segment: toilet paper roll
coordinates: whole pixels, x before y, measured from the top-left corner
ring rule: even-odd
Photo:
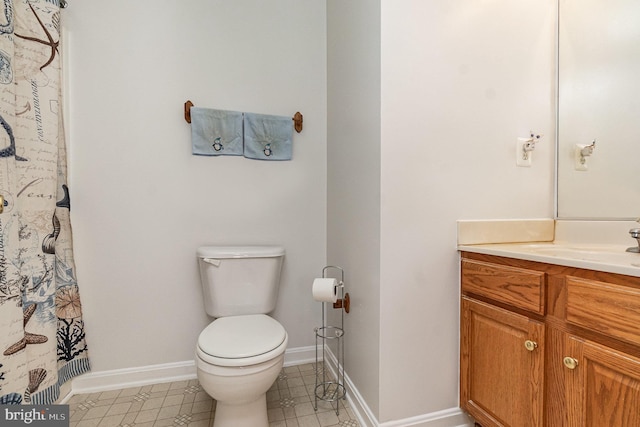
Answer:
[[[312,292],[314,300],[321,302],[329,302],[334,303],[337,301],[338,283],[335,278],[316,278],[313,283]]]

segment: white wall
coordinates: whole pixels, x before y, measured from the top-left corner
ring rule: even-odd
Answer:
[[[347,318],[346,350],[347,372],[379,423],[411,419],[412,426],[435,412],[458,407],[459,278],[456,245],[456,219],[547,217],[553,216],[554,104],[554,0],[496,1],[454,0],[382,0],[378,2],[328,2],[329,71],[328,162],[328,260],[350,267],[352,299],[363,302]],[[532,130],[545,135],[535,151],[532,168],[515,167],[515,139]],[[381,53],[366,38],[381,39]],[[381,24],[375,21],[380,7]]]
[[[381,290],[380,371],[380,420],[385,421],[433,412],[458,405],[458,379],[459,299],[458,260],[456,249],[456,219],[553,217],[554,81],[555,0],[492,1],[462,0],[382,0]],[[518,136],[528,136],[529,129],[545,135],[536,148],[531,169],[515,166],[515,143]]]
[[[289,332],[289,348],[313,345],[313,327],[319,323],[319,312],[310,295],[310,284],[324,264],[326,249],[326,91],[325,4],[314,0],[245,0],[223,1],[195,0],[167,2],[114,0],[107,4],[93,0],[73,2],[63,13],[68,55],[69,95],[70,182],[76,259],[93,371],[100,371],[189,360],[193,359],[196,337],[209,320],[203,310],[195,253],[197,246],[209,244],[281,244],[287,249],[279,302],[275,315]],[[294,135],[293,162],[263,162],[234,157],[213,158],[190,155],[190,127],[183,118],[183,103],[188,99],[203,107],[283,115],[301,112],[305,117],[303,133]]]

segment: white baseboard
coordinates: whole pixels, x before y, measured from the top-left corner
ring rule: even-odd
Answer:
[[[366,427],[470,427],[474,425],[473,421],[459,408],[457,407],[418,416],[397,420],[380,423],[368,406],[366,402],[346,373],[345,374],[345,386],[347,393],[347,399],[360,424]],[[326,362],[328,367],[332,370],[334,376],[337,369],[337,360],[335,356],[327,346],[326,353],[328,357]]]
[[[292,366],[304,364],[309,363],[315,363],[315,359],[316,355],[315,350],[315,346],[309,346],[307,347],[299,347],[286,350],[285,355],[284,366]]]
[[[73,379],[72,384],[72,394],[82,394],[136,387],[159,383],[180,381],[194,379],[197,377],[195,363],[194,359],[187,361],[156,365],[95,372],[84,374]]]
[[[87,373],[72,379],[72,387],[70,395],[64,398],[68,400],[71,395],[91,393],[135,387],[170,382],[189,380],[198,378],[194,359],[180,362],[139,367]],[[290,366],[315,362],[315,346],[286,349],[284,366]]]
[[[444,410],[409,418],[387,422],[378,425],[380,427],[436,427],[470,427],[474,425],[473,421],[459,408],[452,408]]]

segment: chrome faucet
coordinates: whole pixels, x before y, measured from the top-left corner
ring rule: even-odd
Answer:
[[[626,249],[626,252],[639,253],[640,253],[640,228],[634,228],[629,230],[629,235],[630,233],[631,237],[636,239],[638,243],[638,245],[634,247],[630,247]]]

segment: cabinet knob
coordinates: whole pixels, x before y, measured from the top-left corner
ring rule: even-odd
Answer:
[[[563,360],[563,364],[569,369],[575,369],[578,365],[578,360],[574,359],[576,358],[569,357],[565,357]]]
[[[536,342],[535,341],[527,340],[526,340],[524,344],[526,349],[529,351],[534,351],[537,347],[538,346]]]

